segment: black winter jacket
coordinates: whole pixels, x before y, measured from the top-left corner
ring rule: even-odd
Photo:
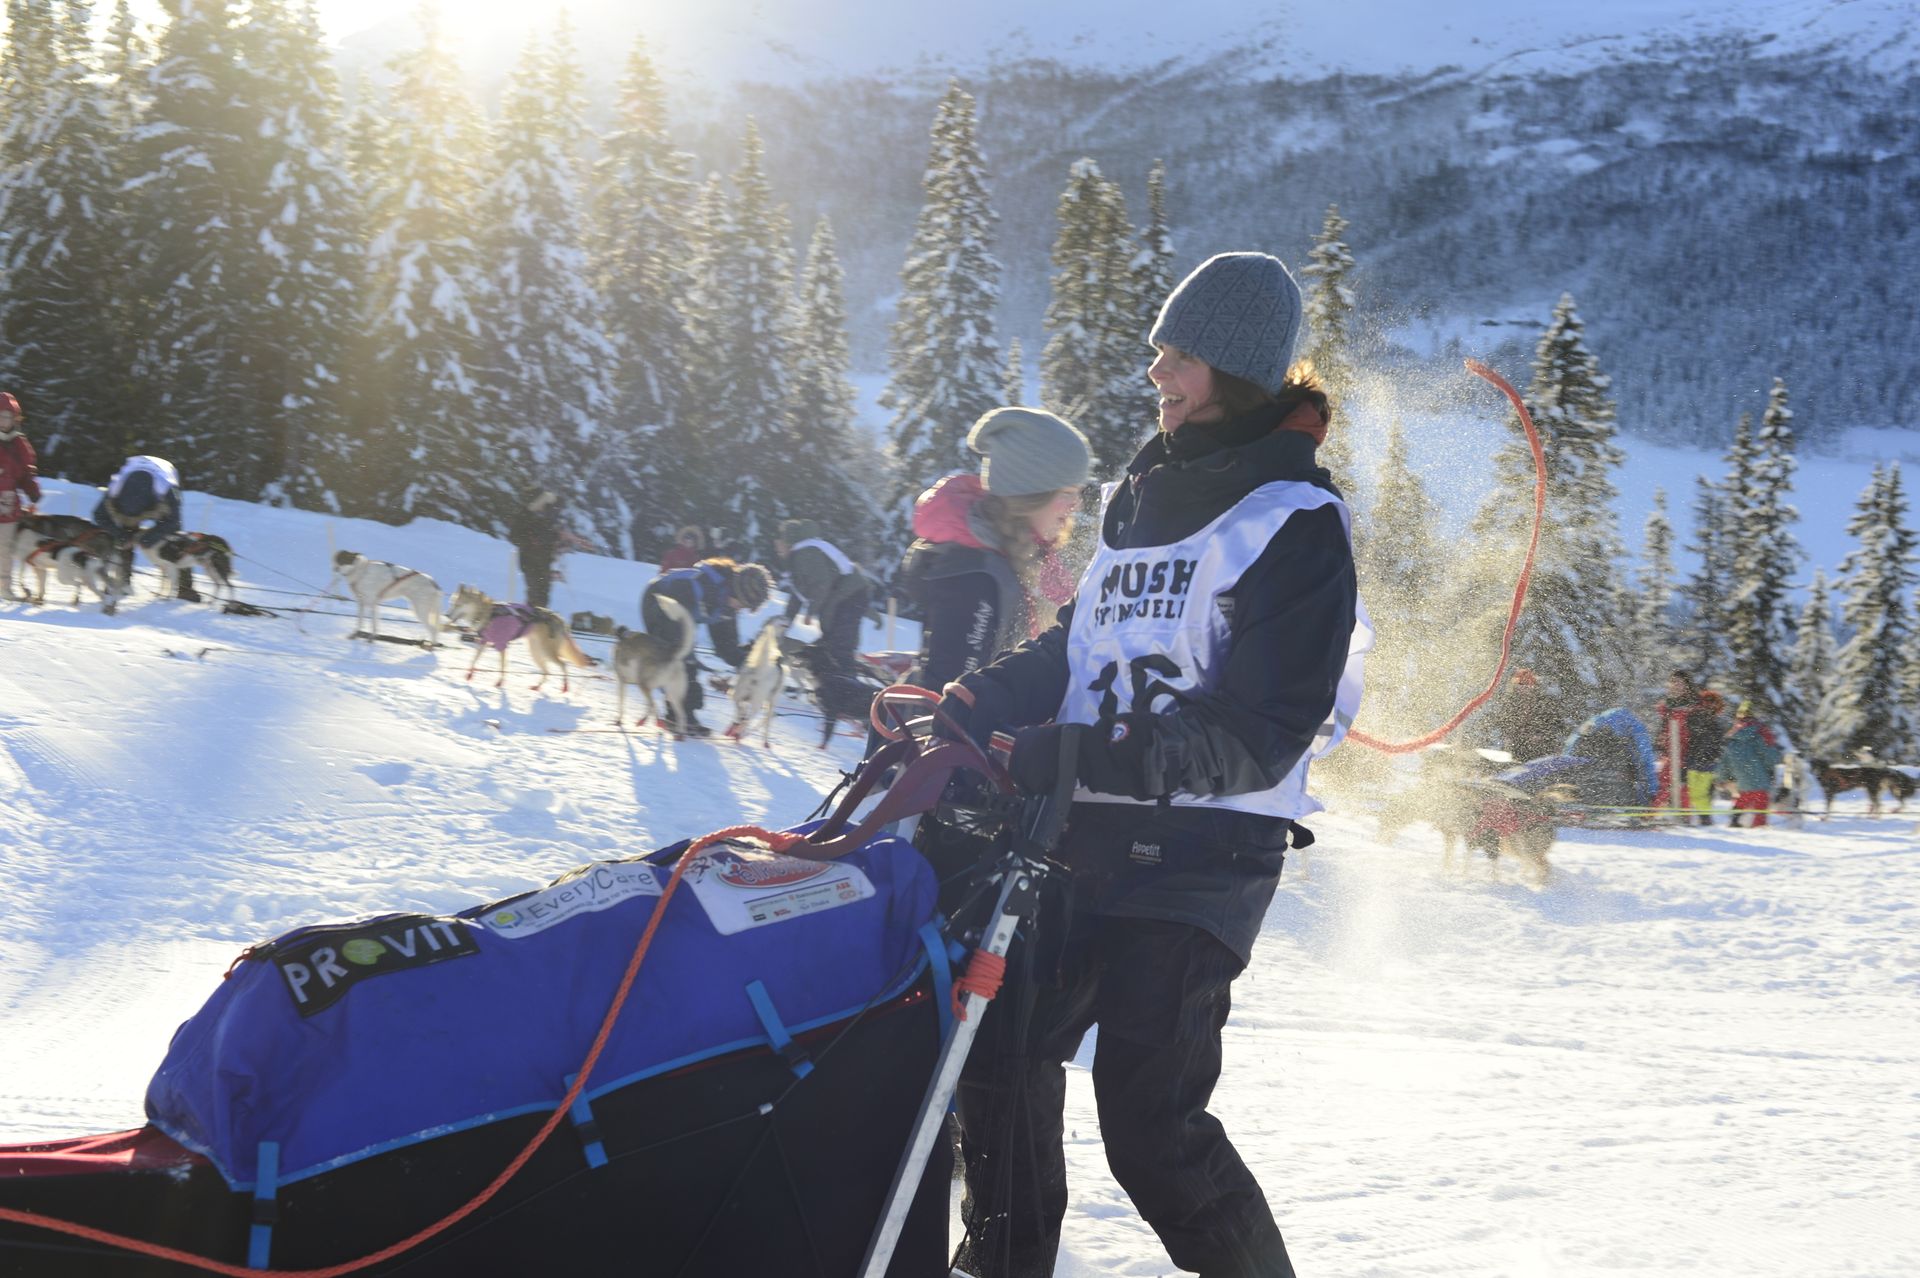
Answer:
[[[998,654],[1009,649],[1026,627],[1025,597],[1005,556],[989,548],[923,540],[915,540],[902,563],[902,581],[922,611],[922,640],[917,668],[910,680],[917,685],[936,690],[988,664]]]
[[[1220,684],[1164,713],[1132,716],[1124,742],[1115,745],[1105,724],[1081,735],[1080,780],[1092,789],[1149,798],[1176,792],[1216,795],[1257,792],[1273,786],[1299,762],[1332,709],[1355,623],[1357,594],[1351,546],[1336,508],[1294,512],[1221,604],[1230,611],[1230,644]],[[1209,930],[1246,960],[1277,881],[1288,822],[1255,814],[1165,806],[1082,804],[1074,810],[1063,853],[1076,870],[1077,897],[1096,912],[1182,921]],[[1158,435],[1139,452],[1107,510],[1100,535],[1112,547],[1167,545],[1192,535],[1262,484],[1301,480],[1332,490],[1331,478],[1315,463],[1313,435],[1278,428],[1293,412],[1315,414],[1310,404],[1293,399],[1223,423],[1188,425],[1172,436]],[[1091,679],[1093,671],[1070,671],[1065,642],[1075,603],[1068,603],[1057,626],[961,682],[1008,725],[1040,724],[1057,713],[1070,677]]]

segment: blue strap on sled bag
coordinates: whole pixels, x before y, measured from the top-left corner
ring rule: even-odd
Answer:
[[[277,1145],[282,1185],[413,1143],[558,1104],[585,1056],[671,870],[675,847],[649,858],[591,863],[541,889],[446,917],[398,914],[297,930],[252,951],[176,1035],[146,1094],[148,1118],[168,1135],[209,1157],[235,1190],[254,1186],[263,1141]],[[673,898],[583,1099],[711,1057],[770,1043],[770,1023],[795,1036],[905,992],[930,960],[919,930],[935,916],[936,883],[927,862],[904,840],[884,835],[838,861],[805,861],[741,844],[719,844],[700,853]]]

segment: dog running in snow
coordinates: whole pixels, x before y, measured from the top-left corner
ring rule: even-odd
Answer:
[[[346,581],[356,603],[355,636],[378,640],[381,603],[390,598],[403,599],[410,605],[416,617],[428,632],[427,647],[436,646],[442,624],[441,593],[437,583],[424,573],[387,562],[371,560],[355,552],[343,550],[333,556],[332,575]]]
[[[657,595],[655,601],[678,629],[678,636],[671,638],[619,626],[612,662],[617,688],[616,724],[624,724],[626,688],[631,684],[639,689],[647,704],[646,714],[636,722],[643,727],[650,720],[663,723],[677,738],[685,735],[687,720],[684,704],[690,682],[685,662],[693,647],[697,626],[685,609],[668,595]],[[669,725],[658,719],[653,694],[655,689],[662,691],[673,719]]]
[[[229,602],[234,598],[232,575],[233,550],[225,539],[213,534],[193,532],[181,532],[169,535],[153,545],[141,545],[142,554],[160,571],[162,594],[166,593],[168,582],[177,581],[177,572],[182,569],[202,571],[212,584],[208,593],[217,602],[223,592]]]
[[[536,690],[543,686],[553,667],[562,674],[562,693],[570,691],[567,666],[590,667],[597,664],[579,648],[562,618],[552,611],[522,603],[498,603],[477,588],[462,584],[456,589],[448,608],[448,617],[455,625],[476,633],[476,649],[466,677],[471,681],[484,647],[493,647],[499,654],[500,676],[495,686],[504,686],[507,670],[507,649],[515,639],[525,639],[529,656],[539,670],[541,678],[531,686]]]
[[[731,693],[734,706],[734,720],[724,733],[729,738],[745,741],[755,715],[759,716],[763,748],[770,748],[770,727],[787,675],[787,667],[782,642],[787,620],[783,617],[771,618],[762,626],[733,682]]]

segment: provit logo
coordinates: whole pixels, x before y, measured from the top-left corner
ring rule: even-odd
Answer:
[[[276,945],[271,956],[300,1015],[308,1017],[337,1003],[355,984],[377,976],[477,954],[479,949],[470,926],[462,919],[400,916],[371,923],[314,929]]]

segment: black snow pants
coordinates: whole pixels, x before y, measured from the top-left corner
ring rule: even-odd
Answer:
[[[958,1267],[982,1278],[1045,1278],[1052,1274],[1068,1197],[1062,1140],[1065,1069],[1091,1024],[1100,1026],[1091,1074],[1109,1167],[1178,1267],[1211,1278],[1293,1278],[1294,1271],[1263,1193],[1207,1106],[1221,1070],[1221,1031],[1230,1010],[1229,987],[1244,965],[1228,947],[1202,929],[1174,922],[1076,914],[1068,927],[1056,980],[1044,973],[1019,980],[1019,963],[1011,960],[1008,983],[985,1015],[957,1095],[968,1191],[961,1211],[970,1233]],[[1023,1001],[1031,1006],[1023,1037],[1020,1024]]]
[[[831,661],[835,669],[852,674],[858,669],[854,656],[859,640],[862,622],[870,602],[870,591],[862,589],[836,602],[830,614],[819,618],[821,628],[820,649]]]

